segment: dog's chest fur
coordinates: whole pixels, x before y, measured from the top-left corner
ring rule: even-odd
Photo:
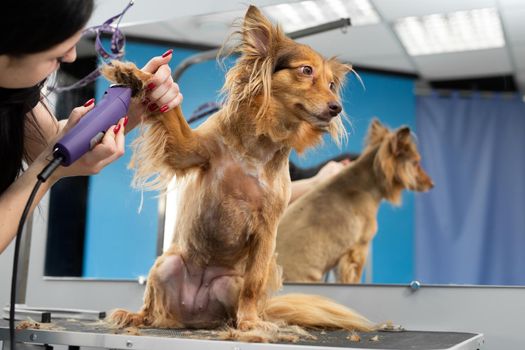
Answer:
[[[184,181],[179,216],[180,224],[175,232],[180,238],[178,243],[187,247],[191,257],[206,266],[235,266],[246,257],[251,243],[262,232],[268,232],[267,228],[276,225],[290,197],[288,163],[288,152],[277,151],[271,156],[266,155],[265,160],[252,155],[261,151],[257,148],[255,153],[240,152],[224,143],[221,137],[216,137],[214,142],[215,155],[210,162],[208,167],[196,170]]]

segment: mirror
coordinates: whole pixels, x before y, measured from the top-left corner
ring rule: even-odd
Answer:
[[[422,283],[525,285],[523,244],[525,227],[524,217],[525,159],[522,154],[524,147],[524,108],[521,96],[525,80],[524,29],[518,14],[525,12],[525,5],[513,1],[475,1],[467,3],[424,1],[409,5],[404,1],[376,1],[357,11],[353,1],[341,1],[352,21],[353,27],[313,35],[299,40],[328,56],[335,55],[354,64],[355,74],[350,74],[343,93],[349,136],[340,148],[327,137],[323,145],[302,155],[293,154],[291,160],[299,167],[312,168],[344,153],[363,154],[367,131],[374,116],[392,130],[407,125],[421,155],[421,164],[436,185],[427,193],[404,191],[398,208],[383,201],[377,214],[378,230],[371,242],[361,282],[372,283],[407,283],[418,278]],[[170,226],[174,225],[173,213],[177,200],[169,197],[165,202],[154,193],[142,193],[129,187],[132,174],[126,167],[130,154],[129,147],[126,156],[87,181],[85,189],[86,209],[82,250],[74,252],[81,262],[79,277],[133,279],[146,274],[163,244],[158,239],[169,240]],[[143,41],[148,34],[157,38],[177,41],[171,66],[175,67],[186,58],[202,50],[220,45],[227,34],[231,20],[242,15],[242,11],[235,14],[228,13],[182,18],[170,23],[167,34],[145,24],[129,27],[126,58],[139,66],[173,46]],[[411,36],[419,46],[425,41],[421,36],[422,25],[431,25],[436,35],[445,35],[447,30],[440,27],[441,19],[446,23],[465,20],[490,21],[485,25],[472,24],[471,36],[480,31],[490,36],[497,32],[503,41],[465,49],[445,48],[448,52],[430,53],[403,43]],[[205,102],[216,101],[224,74],[215,61],[207,61],[190,67],[178,82],[184,94],[183,110],[188,117]],[[325,16],[334,12],[321,1],[288,4],[302,7],[295,10],[299,17],[315,4]],[[60,214],[49,226],[64,225],[70,214]],[[376,14],[360,23],[353,11]],[[336,272],[321,277],[320,282],[337,280]],[[95,87],[98,97],[107,85],[99,80]],[[48,248],[47,260],[61,255]],[[496,9],[479,12],[460,12],[488,7]],[[136,134],[134,130],[127,138],[128,145]],[[446,16],[422,17],[430,14],[446,14]],[[132,35],[142,35],[139,41]],[[322,210],[317,215],[329,215]]]

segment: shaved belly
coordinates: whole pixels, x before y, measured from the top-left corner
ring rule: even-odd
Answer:
[[[181,255],[168,255],[154,271],[160,288],[164,290],[165,304],[170,314],[177,315],[180,321],[187,327],[210,328],[218,326],[235,319],[237,308],[237,301],[242,283],[242,279],[238,273],[232,269],[215,266],[210,266],[203,268],[184,260]]]

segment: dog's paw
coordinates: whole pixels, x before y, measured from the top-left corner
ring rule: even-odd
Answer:
[[[112,61],[110,65],[106,65],[101,68],[101,73],[105,78],[111,82],[129,87],[132,89],[132,97],[136,97],[140,94],[143,94],[145,90],[146,82],[153,76],[149,73],[144,72],[137,68],[135,64],[128,62]]]
[[[278,325],[274,323],[257,319],[255,320],[244,320],[238,321],[237,326],[238,329],[242,331],[257,330],[262,330],[268,332],[277,332],[279,329]]]
[[[144,317],[140,314],[130,312],[126,310],[121,309],[117,309],[112,312],[106,319],[107,323],[116,328],[122,328],[130,326],[138,327],[144,325]]]

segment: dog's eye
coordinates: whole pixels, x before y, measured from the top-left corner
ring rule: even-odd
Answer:
[[[335,81],[334,83],[333,81],[329,83],[329,88],[331,91],[335,91],[336,90],[336,86]]]
[[[313,74],[313,68],[310,66],[306,65],[301,67],[301,72],[306,75],[308,75],[308,76]]]

